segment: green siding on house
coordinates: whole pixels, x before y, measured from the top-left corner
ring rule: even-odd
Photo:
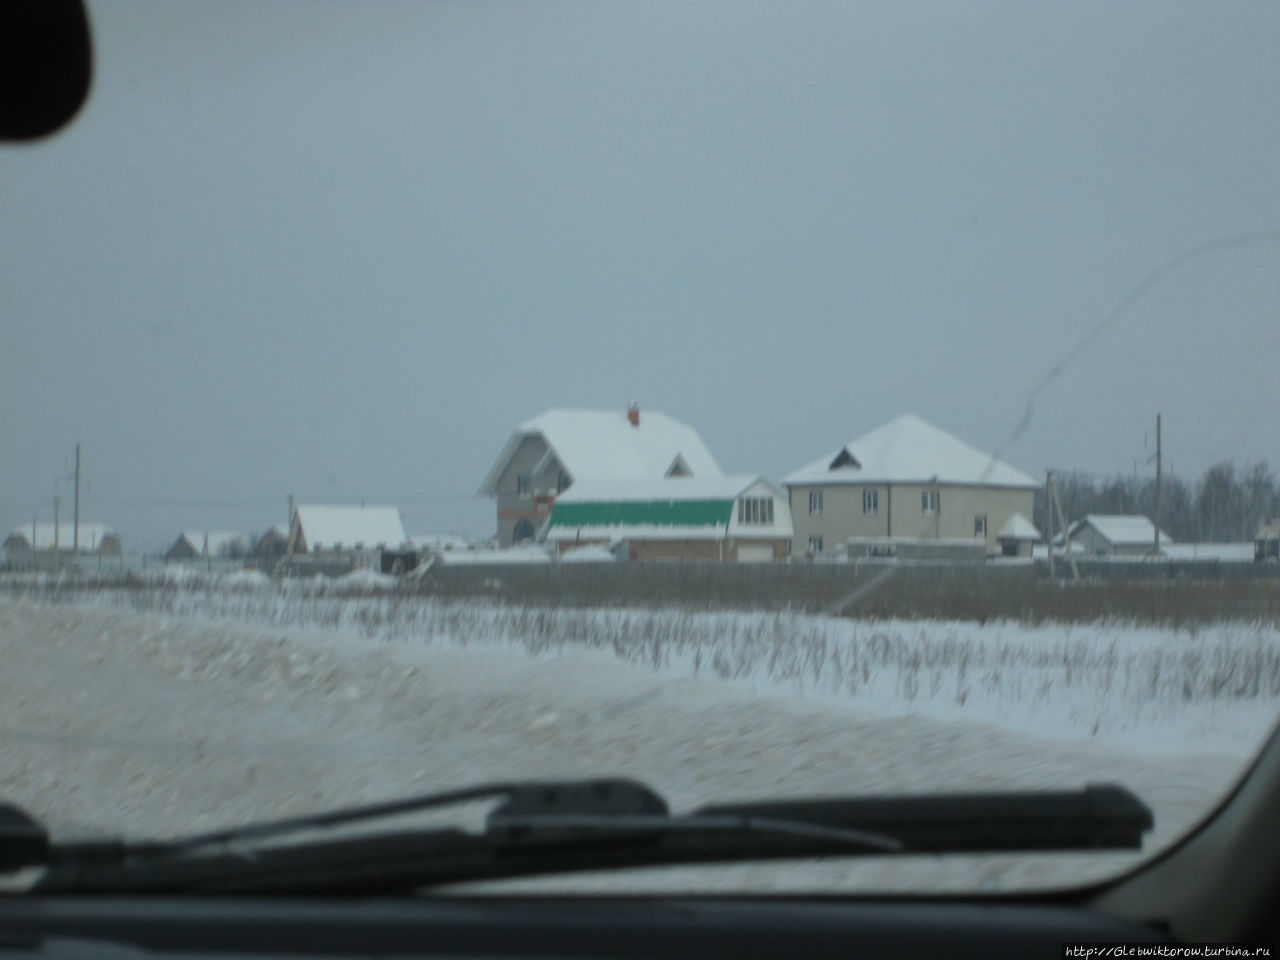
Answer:
[[[565,503],[555,502],[553,506],[548,527],[649,526],[727,526],[732,516],[733,499],[718,500]]]

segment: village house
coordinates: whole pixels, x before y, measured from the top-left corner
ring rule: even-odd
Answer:
[[[298,505],[295,509],[289,535],[287,553],[302,554],[326,552],[356,552],[403,548],[407,542],[398,509],[393,506],[356,506]]]
[[[247,556],[249,552],[249,539],[246,534],[235,531],[209,531],[187,530],[181,532],[178,538],[165,554],[166,562],[178,562],[199,559],[227,559]]]
[[[122,551],[120,537],[109,527],[100,523],[81,523],[77,526],[73,523],[33,522],[12,530],[4,542],[7,563],[11,568],[19,569],[31,566],[38,560],[70,558],[80,554],[117,555]]]
[[[1140,556],[1154,553],[1155,527],[1148,517],[1141,515],[1104,515],[1090,514],[1071,524],[1066,533],[1066,540],[1083,555],[1104,557]],[[1160,535],[1162,548],[1167,545],[1174,545],[1172,540],[1162,530]]]
[[[622,480],[648,482],[669,478],[710,479],[724,475],[695,429],[658,411],[640,411],[635,404],[621,410],[553,408],[517,426],[480,487],[480,495],[496,499],[498,540],[501,547],[536,539],[547,523],[554,501],[574,484],[586,481]]]
[[[629,560],[681,559],[726,562],[771,562],[785,558],[790,553],[793,530],[785,490],[757,475],[732,475],[728,476],[669,478],[648,481],[590,480],[576,482],[554,501],[543,536],[562,555],[589,545],[622,546]]]
[[[289,527],[277,524],[272,526],[259,537],[253,548],[253,557],[262,560],[273,559],[284,555],[287,550],[289,535]]]
[[[1014,514],[1031,515],[1037,483],[1022,471],[975,448],[917,416],[901,416],[829,452],[785,477],[795,530],[793,553],[816,555],[841,553],[851,538],[903,538],[945,540],[978,539],[989,555],[999,550],[997,534]]]

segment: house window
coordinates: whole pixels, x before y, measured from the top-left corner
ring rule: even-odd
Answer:
[[[557,484],[557,493],[563,492],[570,484],[570,480],[568,476],[564,471],[560,471],[558,475]]]
[[[809,514],[812,516],[821,516],[823,509],[823,491],[819,490],[813,490],[809,492]]]
[[[864,514],[874,514],[878,513],[878,489],[868,489],[863,491],[862,496]]]
[[[923,514],[930,515],[937,514],[940,509],[940,496],[939,491],[935,490],[922,491],[921,500]]]
[[[987,533],[987,514],[977,514],[974,518],[974,536],[986,538]]]
[[[738,523],[745,525],[772,525],[774,517],[773,506],[773,498],[742,498],[738,500]]]
[[[822,552],[823,548],[823,538],[820,536],[811,536],[808,540],[808,552],[812,554],[818,554]]]
[[[520,471],[517,475],[517,496],[529,496],[531,492],[531,483],[532,479],[530,471]]]

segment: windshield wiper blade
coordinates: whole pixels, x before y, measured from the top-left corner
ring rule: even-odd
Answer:
[[[708,806],[684,815],[671,815],[663,798],[643,785],[626,779],[563,783],[498,784],[193,836],[168,844],[123,845],[114,861],[98,847],[87,857],[54,846],[39,891],[200,890],[226,892],[385,892],[427,888],[437,884],[613,868],[912,852],[974,852],[1137,848],[1153,821],[1150,811],[1128,791],[1117,787],[1092,787],[1076,792],[803,800]],[[489,815],[481,834],[454,829],[414,829],[287,843],[291,834],[492,797],[506,797]]]

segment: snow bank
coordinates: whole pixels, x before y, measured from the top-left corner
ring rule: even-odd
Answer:
[[[395,607],[358,597],[323,609],[348,615],[320,629],[203,619],[197,603],[168,615],[86,605],[44,605],[0,599],[0,769],[5,770],[5,796],[49,821],[56,833],[79,826],[137,836],[162,836],[493,780],[629,775],[650,783],[680,811],[702,803],[784,796],[1080,787],[1089,782],[1124,782],[1154,808],[1157,826],[1144,855],[1168,844],[1212,807],[1242,769],[1240,757],[1149,756],[1117,751],[1100,742],[1056,743],[1031,739],[1012,729],[920,717],[883,717],[859,704],[765,696],[712,672],[691,676],[623,662],[612,647],[567,647],[528,655],[499,645],[443,643],[448,617],[419,607],[420,628],[403,630],[398,643],[368,643],[374,617]],[[611,889],[679,885],[699,889],[1022,889],[1103,877],[1135,862],[1132,854],[921,858],[694,869],[537,882]],[[594,621],[611,641],[627,642],[639,624],[622,619]],[[245,609],[267,598],[296,611],[298,597],[222,594]]]
[[[429,650],[479,648],[544,658],[579,652],[603,652],[623,662],[672,679],[707,678],[733,683],[754,697],[819,703],[886,717],[926,717],[945,722],[961,720],[1051,740],[1095,741],[1146,753],[1206,752],[1239,757],[1250,755],[1280,713],[1280,631],[1270,625],[1227,623],[1192,629],[1140,628],[1118,623],[1027,626],[1009,622],[893,621],[850,620],[801,614],[680,609],[560,609],[377,591],[395,582],[376,574],[361,574],[344,590],[342,580],[288,581],[273,589],[226,591],[195,589],[46,591],[34,586],[24,595],[37,599],[283,629],[341,629],[358,640]]]
[[[332,581],[334,586],[343,590],[360,591],[374,591],[391,589],[397,585],[398,581],[396,577],[369,569],[363,569],[352,571],[336,578]]]

